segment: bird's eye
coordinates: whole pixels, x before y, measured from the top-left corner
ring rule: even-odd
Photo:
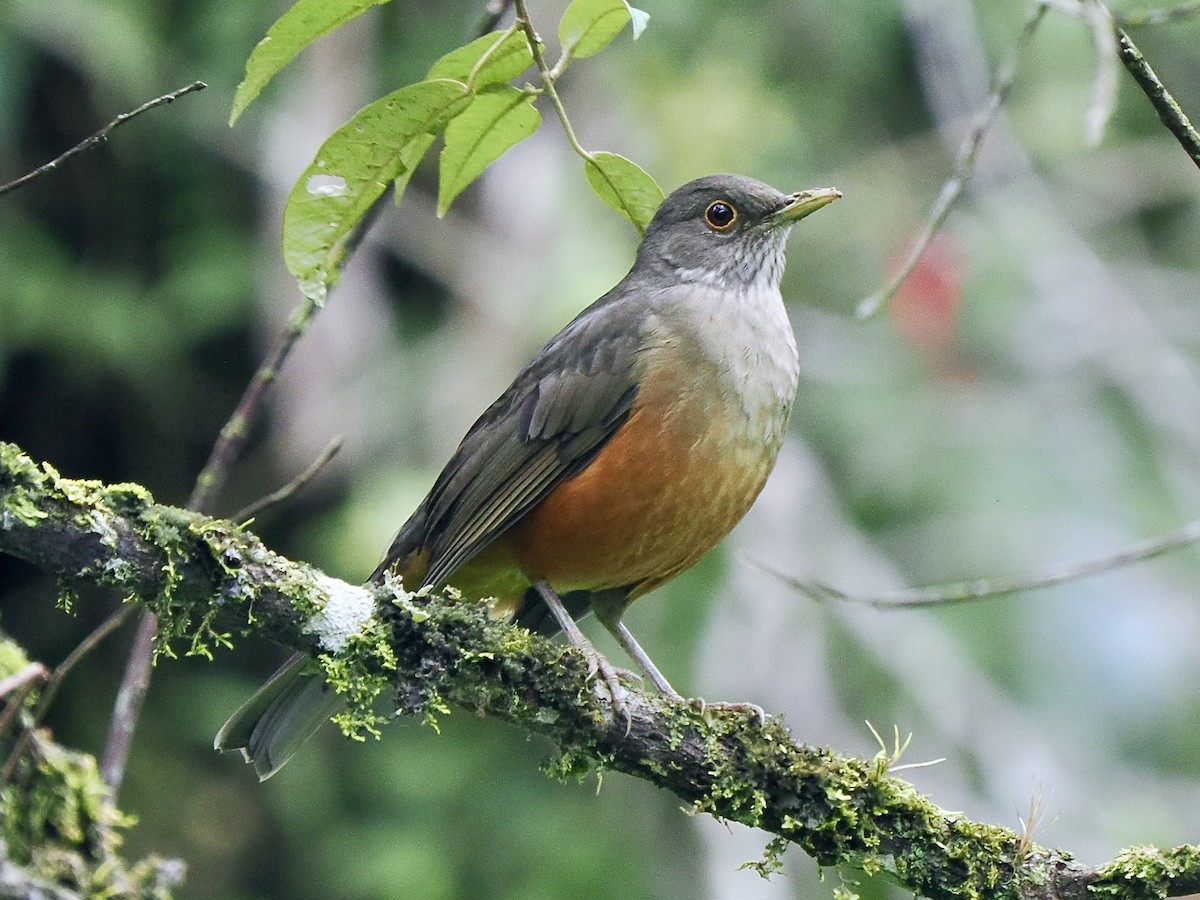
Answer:
[[[738,213],[734,205],[722,200],[716,200],[708,205],[705,212],[706,222],[714,229],[718,231],[725,231],[731,228],[737,221]]]

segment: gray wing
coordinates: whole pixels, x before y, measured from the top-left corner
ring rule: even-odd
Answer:
[[[586,466],[628,418],[637,392],[637,355],[643,340],[636,326],[637,318],[615,290],[571,322],[519,373],[512,384],[472,426],[423,503],[395,540],[380,571],[417,548],[429,547],[430,559],[424,582],[440,586],[460,567],[523,516],[560,483]]]

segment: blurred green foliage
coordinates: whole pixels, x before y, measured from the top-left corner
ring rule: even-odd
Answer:
[[[1026,55],[1006,114],[986,142],[979,176],[929,257],[887,316],[857,324],[851,311],[889,272],[950,169],[959,137],[1026,12],[1022,5],[891,2],[646,3],[648,30],[575,65],[559,87],[583,144],[634,158],[668,188],[708,171],[741,171],[790,190],[834,183],[847,199],[797,230],[785,286],[806,368],[788,454],[762,502],[725,549],[630,611],[630,626],[682,689],[784,710],[799,739],[870,755],[877,749],[861,721],[916,731],[911,759],[950,758],[910,777],[947,807],[1014,826],[1031,793],[1044,789],[1051,822],[1038,837],[1098,862],[1124,844],[1190,840],[1200,828],[1200,677],[1195,552],[1027,597],[928,613],[882,613],[814,605],[754,570],[753,560],[857,590],[1022,572],[1104,554],[1195,517],[1200,509],[1196,171],[1123,76],[1116,116],[1100,149],[1081,144],[1094,52],[1085,27],[1052,13]],[[0,435],[71,475],[144,483],[164,502],[181,502],[262,351],[299,298],[278,251],[282,201],[323,140],[366,102],[421,78],[435,59],[469,39],[482,3],[394,0],[305,50],[230,131],[225,122],[247,55],[283,7],[190,0],[154,5],[122,0],[15,1],[0,7],[0,181],[26,173],[141,101],[200,78],[211,88],[125,125],[104,144],[0,202]],[[795,853],[770,885],[735,866],[758,856],[766,839],[684,816],[674,799],[622,778],[559,785],[539,773],[551,749],[492,722],[451,714],[439,734],[412,722],[391,726],[380,744],[350,745],[329,729],[269,784],[209,748],[215,729],[283,653],[250,642],[208,664],[190,659],[158,666],[121,800],[138,819],[126,849],[187,859],[189,898],[828,897],[835,887]],[[288,370],[219,511],[229,513],[296,474],[336,431],[348,435],[341,459],[284,510],[265,513],[254,526],[275,548],[352,579],[366,575],[469,424],[543,340],[624,273],[637,236],[591,194],[546,107],[542,128],[461,196],[445,220],[436,219],[436,172],[419,168],[402,208],[386,208]],[[119,598],[85,594],[70,617],[54,609],[54,586],[35,571],[0,556],[0,621],[42,662],[57,663]],[[49,722],[62,743],[99,753],[129,634],[108,641],[69,679]],[[1194,21],[1134,34],[1187,111],[1200,112]],[[530,13],[549,42],[565,3],[532,1]],[[866,882],[864,897],[895,896],[887,885]]]

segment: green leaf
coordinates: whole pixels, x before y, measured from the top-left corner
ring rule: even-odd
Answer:
[[[507,85],[477,94],[466,109],[455,117],[445,129],[445,142],[440,159],[438,215],[443,216],[454,199],[494,161],[512,146],[533,134],[539,126],[541,117],[533,105],[534,96]]]
[[[407,187],[416,168],[436,139],[438,134],[432,132],[416,135],[400,153],[401,172],[396,178],[394,184],[394,203],[399,207],[404,192]]]
[[[255,47],[246,63],[246,75],[236,90],[229,121],[232,126],[275,74],[288,64],[306,47],[315,40],[359,16],[375,5],[381,5],[389,0],[299,0],[270,27],[267,34]]]
[[[595,192],[608,205],[627,219],[643,234],[653,215],[664,198],[664,194],[652,177],[633,162],[616,154],[605,152],[594,152],[589,160],[585,160],[585,176]]]
[[[439,59],[428,72],[427,79],[447,78],[466,83],[476,90],[497,84],[507,83],[530,67],[533,62],[533,56],[523,32],[510,28],[507,32],[488,34],[450,52]],[[471,82],[472,71],[475,77]]]
[[[316,303],[323,303],[328,290],[336,283],[349,241],[369,209],[393,180],[406,182],[420,157],[451,118],[469,101],[465,84],[451,80],[441,79],[409,85],[365,107],[328,139],[290,192],[284,217],[283,236],[285,264],[298,281],[302,292]]]
[[[565,56],[584,58],[594,55],[607,45],[631,22],[634,40],[640,35],[648,20],[648,14],[631,6],[624,0],[573,0],[565,12],[560,22],[559,32],[562,51]]]

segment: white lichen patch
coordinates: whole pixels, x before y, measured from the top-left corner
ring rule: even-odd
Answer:
[[[91,531],[99,535],[102,544],[111,548],[117,548],[119,544],[119,536],[99,510],[92,510],[90,514],[89,519],[91,526]]]
[[[306,633],[314,634],[325,651],[331,653],[339,653],[344,649],[352,636],[360,632],[373,615],[375,606],[374,596],[365,588],[326,576],[320,575],[315,578],[318,587],[328,598],[324,610],[312,616],[303,628]]]

